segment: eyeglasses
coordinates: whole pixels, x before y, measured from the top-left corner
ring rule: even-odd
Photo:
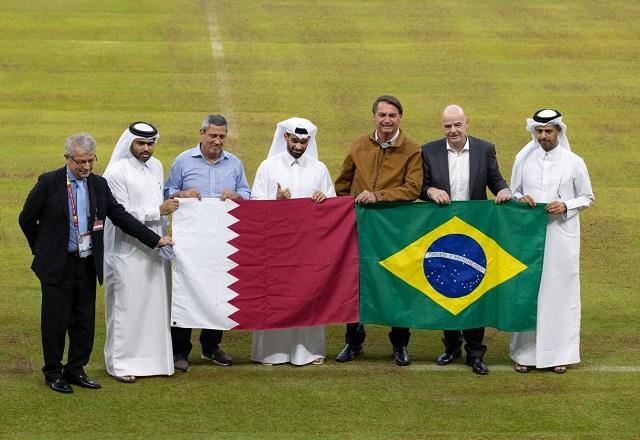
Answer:
[[[68,159],[69,159],[79,166],[83,166],[87,165],[92,166],[98,159],[96,155],[93,159],[87,160],[82,160],[80,161],[76,160],[72,157],[68,157]]]

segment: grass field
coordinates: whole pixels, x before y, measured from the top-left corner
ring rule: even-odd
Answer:
[[[640,397],[640,312],[638,260],[640,256],[640,159],[636,150],[640,107],[640,3],[631,1],[374,1],[215,1],[35,0],[27,2],[0,1],[0,265],[0,387],[4,410],[0,411],[0,438],[206,437],[254,439],[363,438],[520,439],[625,439],[640,438],[637,420]],[[540,107],[557,107],[565,116],[572,148],[588,163],[597,204],[582,215],[582,363],[562,376],[537,371],[524,376],[512,372],[507,351],[508,335],[489,330],[487,361],[493,372],[480,378],[459,365],[436,369],[432,362],[441,350],[438,331],[415,331],[409,348],[414,364],[403,369],[392,365],[385,328],[371,326],[363,358],[342,366],[330,360],[324,366],[263,368],[250,363],[250,333],[228,332],[223,345],[238,363],[229,369],[204,365],[192,355],[194,370],[168,378],[148,378],[128,386],[109,379],[103,363],[104,322],[100,289],[95,350],[87,373],[104,384],[99,392],[78,389],[69,397],[46,390],[42,379],[39,325],[40,288],[29,267],[32,256],[16,222],[22,203],[40,173],[63,165],[63,141],[73,132],[88,131],[99,141],[97,173],[101,173],[122,130],[133,120],[150,120],[160,128],[161,138],[156,154],[167,171],[176,154],[197,143],[200,118],[212,111],[229,115],[234,134],[227,147],[243,159],[250,181],[269,148],[276,122],[293,115],[308,117],[319,127],[318,142],[321,157],[335,178],[351,140],[371,129],[370,105],[378,94],[398,95],[405,107],[403,127],[409,136],[421,142],[440,137],[439,113],[449,102],[463,105],[471,121],[470,134],[496,142],[502,173],[509,177],[514,155],[529,139],[524,120]],[[328,330],[328,359],[333,358],[342,345],[342,326]]]

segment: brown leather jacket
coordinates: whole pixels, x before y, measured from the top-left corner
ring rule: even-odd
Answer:
[[[343,163],[342,170],[334,185],[337,195],[356,195],[366,189],[374,193],[378,201],[414,201],[419,197],[423,181],[423,170],[420,146],[414,141],[407,138],[400,129],[400,133],[394,145],[384,149],[376,142],[374,133],[359,137],[353,144]]]

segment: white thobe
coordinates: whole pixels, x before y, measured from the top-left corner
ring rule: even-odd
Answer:
[[[104,260],[106,337],[104,354],[107,372],[114,376],[133,375],[137,376],[170,375],[174,373],[169,316],[168,266],[156,251],[147,247],[115,226],[107,219],[105,226]],[[163,171],[161,163],[152,157],[145,164],[131,157],[114,163],[105,177],[115,198],[131,214],[160,236],[164,235],[165,224],[158,208],[163,201]]]
[[[543,368],[579,363],[580,327],[581,314],[579,268],[580,236],[579,211],[590,206],[594,200],[590,179],[584,162],[581,158],[565,148],[557,147],[547,153],[540,146],[524,161],[521,185],[512,188],[515,198],[529,195],[538,203],[548,203],[559,199],[567,205],[567,213],[549,216],[546,236],[542,274],[538,298],[536,331],[513,333],[510,343],[510,356],[518,364]]]
[[[289,189],[293,198],[302,198],[311,197],[315,191],[321,191],[328,197],[335,197],[336,195],[328,169],[323,163],[314,158],[303,155],[300,159],[296,160],[286,151],[267,158],[262,162],[257,171],[252,190],[252,199],[276,199],[278,182],[282,189]],[[253,337],[251,360],[258,362],[273,364],[290,363],[296,365],[305,365],[316,359],[325,357],[326,350],[324,329],[323,325],[310,327],[276,330],[254,331]]]

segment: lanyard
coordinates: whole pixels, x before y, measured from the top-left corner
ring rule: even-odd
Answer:
[[[73,193],[71,188],[71,184],[68,177],[67,175],[66,184],[67,190],[72,212],[73,223],[75,227],[79,234],[78,223],[78,218],[75,201],[74,200]]]
[[[71,207],[71,212],[73,220],[73,223],[79,235],[79,228],[78,215],[76,205],[71,187],[71,183],[67,175],[66,181],[66,185],[69,199]],[[90,196],[87,190],[87,201],[90,205]]]

